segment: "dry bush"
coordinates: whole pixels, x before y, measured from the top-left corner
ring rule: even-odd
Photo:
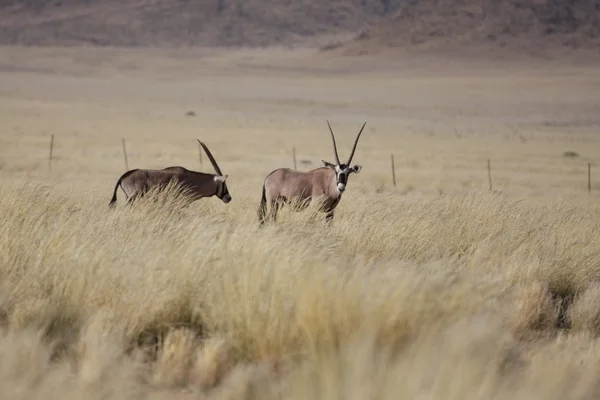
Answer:
[[[176,328],[168,331],[162,344],[159,349],[158,356],[153,369],[152,383],[157,387],[167,387],[167,388],[187,385],[189,372],[192,366],[194,353],[197,343],[196,333],[193,330],[185,328]]]
[[[538,333],[551,332],[558,326],[559,312],[559,307],[553,300],[548,288],[538,281],[517,286],[514,307],[514,312],[511,316],[514,334],[518,337],[524,339],[531,337],[531,333]]]
[[[588,332],[594,335],[598,335],[600,332],[600,286],[596,281],[588,286],[581,294],[576,297],[570,309],[569,317],[572,322],[572,330]]]
[[[231,359],[231,348],[225,339],[218,337],[212,337],[203,341],[196,353],[196,358],[190,373],[190,383],[202,389],[209,389],[215,387],[231,369],[234,365]]]

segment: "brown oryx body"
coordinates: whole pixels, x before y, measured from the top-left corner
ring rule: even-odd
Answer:
[[[207,154],[217,174],[211,174],[193,171],[187,169],[179,166],[170,167],[160,170],[136,169],[128,171],[120,177],[115,186],[113,196],[108,206],[114,206],[117,199],[117,191],[120,185],[129,203],[142,196],[151,189],[157,187],[162,188],[172,182],[185,189],[193,201],[206,197],[216,196],[225,203],[231,202],[231,198],[226,183],[227,175],[223,175],[214,158],[204,143],[199,141]]]
[[[340,163],[334,134],[329,123],[327,122],[332,136],[336,165],[322,160],[325,166],[305,172],[296,171],[286,168],[281,168],[272,172],[265,178],[262,190],[262,195],[259,210],[259,220],[262,225],[265,221],[267,210],[267,202],[271,207],[271,219],[275,219],[279,208],[284,204],[294,200],[298,201],[300,209],[306,208],[311,201],[319,201],[321,209],[325,212],[327,221],[331,220],[342,195],[346,188],[348,177],[351,173],[359,173],[362,168],[360,165],[350,166],[358,141],[366,123],[364,123],[356,138],[350,157],[346,163]]]

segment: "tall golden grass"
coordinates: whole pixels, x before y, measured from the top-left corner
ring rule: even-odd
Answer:
[[[597,310],[600,238],[597,203],[571,207],[556,202],[528,205],[493,192],[475,192],[416,201],[391,193],[355,193],[329,227],[314,209],[300,213],[284,210],[279,221],[259,229],[254,204],[242,201],[218,208],[206,200],[185,206],[185,196],[175,191],[144,198],[132,207],[122,204],[112,211],[98,189],[91,195],[57,193],[51,186],[14,183],[2,185],[0,200],[2,219],[0,234],[3,326],[0,340],[2,393],[5,398],[67,397],[118,398],[153,396],[209,396],[231,398],[387,398],[427,396],[439,398],[560,398],[597,395],[599,314]]]

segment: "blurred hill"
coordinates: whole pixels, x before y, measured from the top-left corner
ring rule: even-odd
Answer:
[[[543,54],[557,52],[561,49],[582,49],[600,52],[600,0],[308,0],[133,0],[126,2],[117,0],[93,1],[89,0],[19,1],[0,0],[0,44],[19,45],[67,45],[172,47],[177,46],[314,46],[334,53],[353,54],[370,54],[382,51],[447,50],[459,48],[464,50],[499,49]]]
[[[0,43],[16,45],[69,45],[76,44],[122,46],[233,46],[307,45],[320,37],[360,31],[394,13],[405,0],[166,0],[106,0],[102,1],[80,0],[34,0],[14,1],[0,0]]]
[[[412,0],[401,6],[393,15],[363,30],[351,40],[329,46],[330,49],[350,54],[375,53],[379,51],[393,49],[418,50],[435,50],[447,51],[459,49],[469,51],[469,48],[478,51],[505,49],[514,52],[531,53],[541,55],[547,55],[565,50],[590,50],[600,54],[600,0],[436,0],[426,1]]]

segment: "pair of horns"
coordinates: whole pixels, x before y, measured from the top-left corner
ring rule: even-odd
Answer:
[[[199,143],[203,148],[212,164],[215,170],[219,176],[223,176],[222,172],[219,167],[211,153],[207,147],[203,142],[198,139],[197,139]]]
[[[356,149],[358,141],[367,122],[366,120],[365,122],[361,128],[355,140],[354,145],[348,160],[345,165],[350,165]],[[335,137],[329,121],[327,119],[327,123],[332,137],[335,158],[338,165],[341,165],[338,154]]]

